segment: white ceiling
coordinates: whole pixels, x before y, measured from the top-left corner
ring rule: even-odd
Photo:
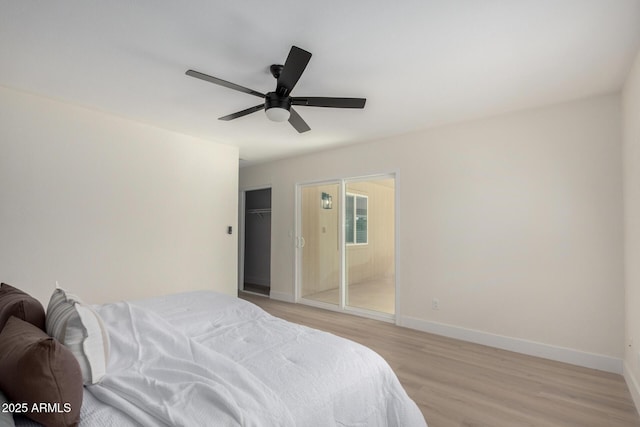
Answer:
[[[0,85],[99,110],[163,128],[239,147],[241,157],[249,164],[355,142],[401,134],[438,125],[618,91],[640,46],[640,0],[402,0],[244,1],[98,0],[72,1],[0,0]],[[270,64],[284,62],[292,44],[309,51],[314,55],[292,95],[367,97],[365,110],[295,107],[313,130],[300,135],[288,124],[270,122],[261,111],[227,123],[216,118],[259,104],[258,98],[186,76],[185,71],[190,68],[263,92],[275,90],[275,79],[267,72]]]

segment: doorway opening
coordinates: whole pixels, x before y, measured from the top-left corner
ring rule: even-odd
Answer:
[[[245,191],[244,204],[244,233],[243,270],[241,276],[240,290],[268,296],[270,292],[270,283],[271,273],[270,269],[271,259],[271,188]]]
[[[381,175],[372,177],[346,179],[327,182],[299,185],[298,258],[298,298],[300,302],[332,309],[355,312],[384,320],[394,320],[396,311],[395,224],[395,175]]]

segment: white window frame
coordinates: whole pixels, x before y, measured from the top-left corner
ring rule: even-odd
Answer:
[[[369,244],[369,197],[366,195],[355,193],[345,192],[345,244],[348,246],[365,246]],[[356,227],[357,215],[356,213],[357,209],[357,198],[362,198],[366,199],[367,212],[366,213],[367,224],[366,231],[366,242],[362,243],[356,243],[357,231],[357,225]],[[351,215],[353,219],[353,237],[352,235],[353,242],[347,242],[346,230],[346,218],[349,213],[346,210],[346,198],[350,197],[350,196],[354,198],[353,209]]]

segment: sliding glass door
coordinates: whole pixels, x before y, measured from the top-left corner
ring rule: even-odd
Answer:
[[[380,178],[379,179],[351,180],[345,183],[345,236],[346,306],[390,314],[395,314],[395,178]]]
[[[389,175],[357,179],[346,179],[333,182],[303,185],[299,185],[298,228],[298,295],[302,302],[325,306],[329,305],[335,309],[361,312],[387,317],[395,315],[395,178]]]
[[[339,234],[340,228],[340,183],[329,183],[325,184],[302,186],[300,190],[301,236],[298,240],[298,244],[301,255],[300,296],[306,299],[336,305],[340,304],[341,267]]]

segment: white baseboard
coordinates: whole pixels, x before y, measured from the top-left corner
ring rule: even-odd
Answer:
[[[623,365],[624,371],[623,375],[626,382],[634,403],[637,411],[640,407],[640,386],[634,376],[632,372],[625,361]]]
[[[280,292],[275,291],[271,290],[269,295],[271,299],[287,302],[291,302],[291,303],[295,302],[294,296],[288,293]]]
[[[401,315],[397,320],[397,325],[435,334],[502,349],[538,357],[619,374],[623,374],[623,363],[622,359],[608,356],[590,353],[578,350],[494,334],[410,317]]]
[[[494,334],[486,332],[415,318],[408,316],[397,316],[395,323],[399,326],[474,343],[547,359],[623,375],[627,381],[637,408],[640,408],[640,388],[627,369],[623,369],[623,360],[619,358],[586,352],[579,350]],[[295,302],[294,296],[289,293],[279,292],[271,290],[270,295],[271,299],[287,302]]]

